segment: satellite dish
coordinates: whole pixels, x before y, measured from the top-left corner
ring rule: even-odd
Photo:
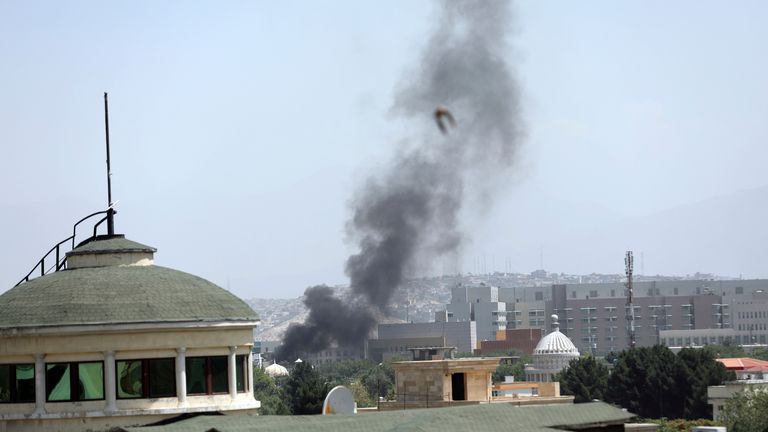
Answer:
[[[322,415],[334,415],[338,414],[343,415],[357,414],[357,407],[352,394],[349,389],[344,386],[336,386],[327,395],[323,404]]]

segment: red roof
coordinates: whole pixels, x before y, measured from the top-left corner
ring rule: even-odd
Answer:
[[[768,369],[768,361],[760,360],[746,357],[744,358],[720,358],[716,360],[724,364],[727,370],[740,370],[753,369],[764,370]]]

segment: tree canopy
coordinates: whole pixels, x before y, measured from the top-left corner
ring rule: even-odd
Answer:
[[[609,372],[607,367],[603,361],[598,360],[591,356],[586,356],[580,358],[571,360],[567,369],[555,379],[560,381],[561,389],[561,393],[565,395],[573,395],[575,403],[591,402],[593,399],[604,400],[607,389]]]
[[[285,397],[284,393],[273,378],[266,374],[263,369],[255,366],[253,374],[254,396],[262,404],[258,414],[265,415],[286,415],[291,413],[289,408],[285,401]]]
[[[665,346],[658,345],[651,347],[634,348],[620,352],[608,381],[607,401],[617,404],[643,417],[652,418],[685,418],[689,419],[711,417],[711,408],[707,403],[707,386],[720,384],[726,380],[735,378],[715,358],[714,351],[707,349],[683,349],[676,355]]]
[[[330,390],[329,384],[325,382],[321,376],[312,366],[309,362],[295,364],[285,384],[284,388],[287,402],[291,409],[291,412],[296,415],[317,414],[322,413],[322,407],[325,397]]]
[[[721,412],[720,420],[726,425],[728,431],[737,432],[763,432],[768,431],[768,391],[763,389],[759,390],[749,390],[737,393],[727,401]]]

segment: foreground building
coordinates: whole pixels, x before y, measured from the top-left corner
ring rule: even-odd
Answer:
[[[538,432],[551,432],[566,430],[576,430],[584,432],[598,432],[623,431],[625,426],[635,415],[602,402],[592,403],[518,407],[513,403],[487,404],[430,410],[416,410],[394,411],[371,414],[316,416],[264,416],[257,418],[251,415],[235,416],[200,416],[169,425],[141,428],[124,428],[124,432],[182,432],[233,431],[299,431],[310,430],[316,432],[364,431],[369,432],[412,431],[428,432],[477,431]]]
[[[187,413],[213,412],[234,413],[254,412],[260,405],[254,398],[252,387],[252,335],[259,318],[244,302],[220,287],[193,275],[154,265],[154,248],[125,239],[122,235],[92,237],[67,253],[65,261],[56,261],[57,271],[19,284],[0,296],[0,431],[62,431],[105,430],[117,426],[143,425]]]

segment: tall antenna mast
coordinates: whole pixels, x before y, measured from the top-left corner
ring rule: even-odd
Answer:
[[[108,93],[104,91],[104,103],[105,123],[106,145],[107,182],[108,201],[107,216],[107,225],[108,235],[114,235],[114,216],[115,212],[113,206],[111,186],[111,178],[110,151],[109,130],[108,107]]]
[[[627,279],[626,285],[627,291],[627,310],[628,332],[629,348],[634,348],[636,344],[635,329],[635,320],[633,302],[633,251],[627,251],[625,257],[625,271]]]

